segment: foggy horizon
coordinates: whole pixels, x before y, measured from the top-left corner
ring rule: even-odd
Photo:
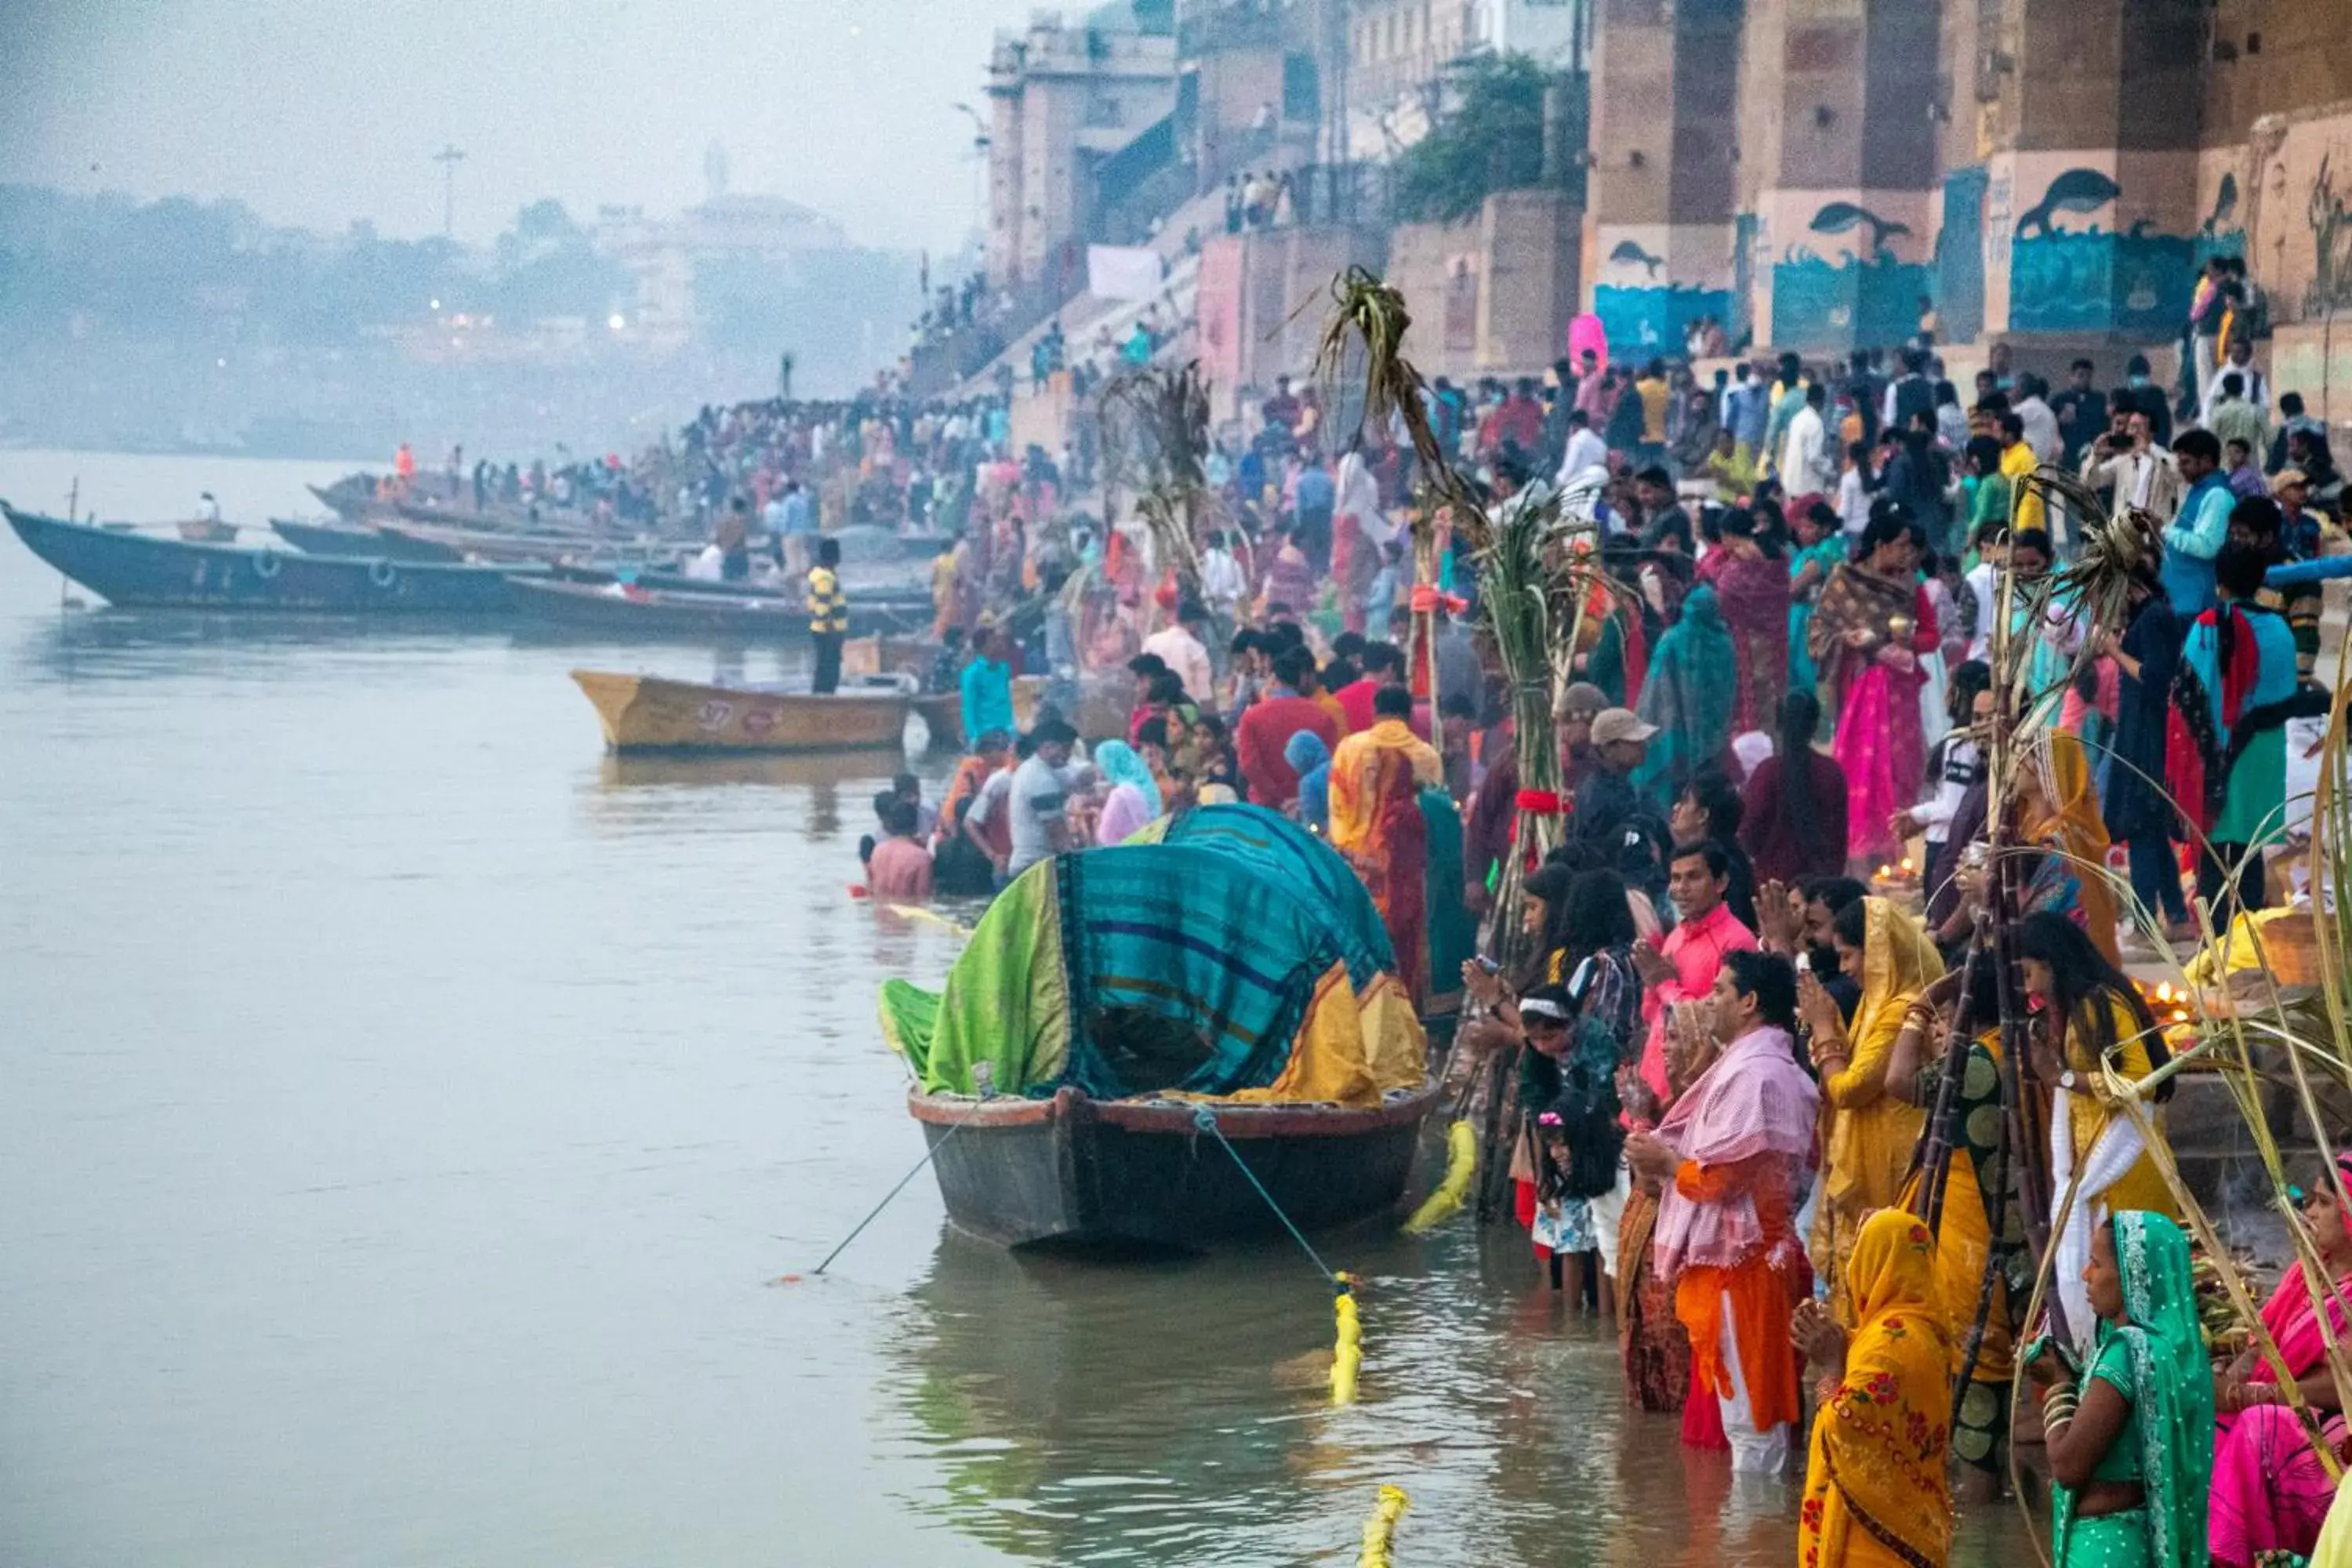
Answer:
[[[488,12],[438,0],[275,7],[266,20],[225,0],[191,0],[171,8],[117,1],[60,14],[0,16],[0,51],[20,63],[18,88],[0,102],[0,183],[49,186],[73,193],[238,200],[268,224],[338,235],[362,219],[387,236],[414,238],[442,232],[444,174],[433,154],[451,143],[466,154],[455,175],[455,238],[486,244],[528,203],[551,196],[584,223],[608,204],[669,215],[705,199],[707,149],[726,150],[730,194],[780,195],[838,223],[856,245],[945,255],[961,247],[975,229],[972,122],[955,103],[980,109],[990,39],[1039,9],[1028,0],[859,0],[856,5],[679,0],[661,9],[620,0],[562,7],[550,0],[513,0]],[[817,60],[831,68],[796,75],[793,63]]]

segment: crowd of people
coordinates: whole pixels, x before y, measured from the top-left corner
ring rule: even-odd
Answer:
[[[1460,1016],[1454,1070],[1508,1060],[1513,1206],[1556,1284],[1617,1318],[1629,1398],[1752,1473],[1803,1468],[1801,1562],[1943,1562],[1955,1503],[2002,1489],[2014,1381],[2035,1381],[2062,1563],[2258,1563],[2312,1549],[2331,1493],[2268,1362],[2210,1363],[2189,1288],[2189,1247],[2156,1151],[2165,1115],[2129,1116],[2107,1085],[2157,1074],[2169,1052],[2126,962],[2189,933],[2192,900],[2216,928],[2311,891],[2265,868],[2293,839],[2290,728],[2323,713],[2315,599],[2269,585],[2273,568],[2343,548],[2327,433],[2290,393],[2257,410],[2239,339],[2220,335],[2208,404],[2183,409],[2135,368],[2106,393],[2079,363],[2058,395],[1997,344],[1965,407],[1929,347],[1813,366],[1788,355],[1697,384],[1685,367],[1561,363],[1549,383],[1431,384],[1427,416],[1441,444],[1498,510],[1543,480],[1575,491],[1621,590],[1597,607],[1540,739],[1517,734],[1465,543],[1440,524],[1431,581],[1406,559],[1413,463],[1401,430],[1333,436],[1315,391],[1282,382],[1208,454],[1215,523],[1181,572],[1133,531],[1071,515],[1045,463],[982,479],[936,582],[939,690],[957,692],[969,747],[932,820],[904,789],[877,802],[876,894],[986,893],[1055,854],[1122,841],[1160,816],[1238,800],[1291,816],[1326,837],[1362,878],[1423,1011]],[[2001,1137],[2005,1058],[1990,965],[1966,957],[2000,898],[1989,842],[2004,823],[2020,866],[2011,919],[2034,1022],[2022,1079],[2053,1129],[2053,1310],[2030,1324],[2020,1176]],[[2152,519],[2121,626],[2093,626],[2066,573],[2116,507]],[[2032,668],[2011,797],[1990,799],[1985,753],[2003,606]],[[2311,1296],[2291,1274],[2268,1310],[2307,1401],[2334,1412]],[[1923,1131],[1939,1091],[1958,1098],[1932,1235],[1924,1222]],[[2324,1182],[2304,1216],[2330,1268],[2352,1273],[2344,1218]],[[1555,746],[1566,787],[1541,800],[1518,787],[1521,746]],[[1528,812],[1557,815],[1557,849],[1530,864],[1516,837]],[[2126,919],[2106,870],[2113,862],[2158,926]],[[1517,931],[1523,962],[1478,957],[1480,921],[1492,940]],[[1524,899],[1496,907],[1517,859]]]

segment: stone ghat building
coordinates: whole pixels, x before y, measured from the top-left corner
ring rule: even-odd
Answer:
[[[1774,347],[1811,351],[1895,344],[1931,319],[1941,341],[2153,345],[2178,335],[2200,268],[2212,252],[2242,253],[2272,296],[2281,356],[2326,352],[2300,328],[2326,322],[2348,284],[2344,191],[2352,186],[2352,3],[2340,0],[1599,0],[1587,297],[1617,342],[1676,344],[1692,318],[1711,313]]]
[[[1960,363],[1998,336],[2038,363],[2088,353],[2112,375],[2126,353],[2145,350],[2168,371],[2199,270],[2212,253],[2242,254],[2271,300],[2273,384],[2300,388],[2332,417],[2352,417],[2352,339],[2334,320],[2352,300],[2352,0],[1566,0],[1576,53],[1547,58],[1588,105],[1572,181],[1548,154],[1543,189],[1495,192],[1478,216],[1450,225],[1398,225],[1373,202],[1302,214],[1291,230],[1229,235],[1201,226],[1197,351],[1227,385],[1263,385],[1294,363],[1303,333],[1280,328],[1345,259],[1381,267],[1416,305],[1415,355],[1433,374],[1534,373],[1562,354],[1574,314],[1597,314],[1620,357],[1680,353],[1694,321],[1711,317],[1734,342],[1819,354],[1895,345],[1927,325]],[[1199,0],[1178,0],[1174,73],[1216,77],[1219,13],[1240,6],[1283,37],[1282,160],[1357,171],[1395,158],[1414,116],[1394,112],[1402,68],[1436,73],[1417,101],[1442,105],[1444,56],[1511,47],[1480,7],[1434,0],[1311,1]],[[1195,191],[1225,173],[1200,156]],[[1377,108],[1381,139],[1362,129]]]

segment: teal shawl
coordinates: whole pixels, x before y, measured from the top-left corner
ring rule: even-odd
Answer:
[[[1716,762],[1728,745],[1737,693],[1736,649],[1712,586],[1699,583],[1684,596],[1678,621],[1660,638],[1643,684],[1637,710],[1640,717],[1659,729],[1633,783],[1653,804],[1665,807],[1693,773]]]

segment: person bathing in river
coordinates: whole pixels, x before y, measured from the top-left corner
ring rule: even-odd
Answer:
[[[1669,1111],[1654,1133],[1634,1133],[1624,1152],[1633,1172],[1664,1186],[1654,1237],[1658,1272],[1675,1285],[1675,1314],[1690,1335],[1696,1385],[1717,1396],[1735,1473],[1784,1475],[1800,1405],[1797,1368],[1790,1338],[1792,1304],[1811,1295],[1811,1271],[1790,1221],[1812,1158],[1821,1092],[1795,1058],[1796,976],[1791,965],[1775,955],[1739,950],[1724,956],[1711,996],[1713,1030],[1726,1048]]]
[[[933,891],[933,857],[921,842],[916,807],[893,793],[880,810],[887,835],[876,844],[867,863],[867,887],[870,897],[878,901],[919,903],[929,900]]]

